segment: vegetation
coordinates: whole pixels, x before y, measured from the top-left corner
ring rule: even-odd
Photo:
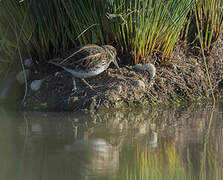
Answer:
[[[193,166],[194,161],[189,159],[185,161],[184,159],[186,154],[182,155],[177,152],[176,145],[173,141],[162,143],[162,148],[153,149],[147,145],[147,146],[138,145],[136,152],[131,151],[127,148],[123,149],[120,156],[121,158],[120,170],[118,179],[126,179],[130,180],[141,179],[150,179],[154,180],[171,179],[181,180],[192,179],[199,179],[199,169],[197,173]],[[212,168],[210,168],[210,172],[213,172],[215,170]],[[200,174],[203,175],[204,173]]]
[[[0,59],[5,63],[10,62],[20,51],[23,58],[27,55],[38,61],[45,61],[64,53],[70,49],[84,44],[95,43],[100,45],[107,44],[113,44],[119,51],[119,55],[129,54],[133,55],[135,64],[141,61],[145,61],[147,56],[157,53],[163,59],[171,59],[175,44],[180,37],[180,33],[183,33],[185,38],[192,33],[197,33],[193,36],[197,36],[198,31],[193,31],[194,27],[201,30],[203,44],[206,52],[210,52],[222,31],[223,14],[221,0],[181,0],[152,0],[148,1],[142,0],[108,0],[104,1],[86,0],[79,1],[69,0],[65,1],[55,0],[41,0],[37,1],[29,0],[17,0],[13,1],[5,0],[0,0],[0,49],[1,55]],[[198,18],[199,26],[196,26],[195,15]]]
[[[214,44],[221,34],[223,25],[223,1],[219,0],[201,0],[203,1],[198,1],[195,3],[195,7],[194,11],[195,17],[197,17],[198,22],[198,26],[197,29],[199,29],[202,35],[201,38],[203,42],[204,50],[207,52],[205,53],[210,53],[211,49],[213,48]]]
[[[124,159],[123,157],[123,163],[125,168],[122,168],[120,173],[123,176],[119,178],[121,179],[126,179],[130,180],[139,179],[153,179],[157,180],[166,179],[177,179],[175,180],[182,179],[192,179],[191,174],[190,176],[191,172],[190,166],[188,169],[184,167],[179,156],[176,151],[176,149],[173,144],[165,144],[163,148],[164,150],[162,152],[154,150],[154,151],[148,147],[138,147],[136,153],[128,157],[134,157],[131,159],[128,158]],[[130,153],[126,150],[124,151],[126,152],[121,155],[125,156],[125,154]]]

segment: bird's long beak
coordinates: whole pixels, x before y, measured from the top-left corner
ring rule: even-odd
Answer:
[[[118,70],[119,68],[119,66],[116,59],[115,58],[113,62],[114,64],[117,68]]]
[[[114,64],[117,68],[120,73],[121,73],[120,68],[118,64],[116,59],[115,58],[113,62]],[[116,58],[120,59],[117,57],[116,57]]]

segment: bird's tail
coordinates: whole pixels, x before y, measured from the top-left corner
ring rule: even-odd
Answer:
[[[66,66],[64,66],[60,64],[55,62],[49,61],[48,63],[52,64],[56,66],[60,67],[66,71],[72,74],[73,74],[73,70],[70,69],[65,67]]]
[[[47,62],[49,63],[59,67],[63,68],[63,65],[60,64],[52,61]]]

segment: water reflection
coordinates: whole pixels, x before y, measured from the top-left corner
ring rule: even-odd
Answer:
[[[115,147],[113,147],[109,144],[103,139],[95,139],[91,140],[78,140],[74,142],[75,143],[69,145],[65,145],[64,151],[68,152],[68,156],[72,159],[71,161],[74,165],[73,172],[75,172],[75,176],[79,178],[76,179],[81,179],[82,175],[89,178],[100,177],[106,178],[107,177],[111,177],[115,175],[119,167],[119,151],[120,150]],[[76,163],[79,162],[79,166],[77,169]]]
[[[223,123],[222,119],[223,109],[223,103],[219,103],[212,112],[211,105],[191,105],[154,111],[145,108],[123,109],[117,112],[106,112],[99,114],[76,113],[34,112],[16,112],[0,109],[0,176],[0,180],[10,179],[33,180],[41,180],[73,179],[82,180],[89,179],[94,180],[107,179],[120,180],[129,179],[127,180],[168,179],[221,179],[223,167],[223,149],[222,145]]]

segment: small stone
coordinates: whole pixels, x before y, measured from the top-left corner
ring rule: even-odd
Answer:
[[[47,102],[43,102],[39,104],[42,106],[43,107],[47,107]]]
[[[40,88],[44,80],[45,79],[40,79],[42,80],[36,80],[32,81],[30,86],[32,91],[38,91]]]
[[[136,64],[134,67],[136,70],[146,70],[144,69],[143,68],[142,64]]]
[[[29,79],[30,71],[28,70],[23,70],[25,71],[21,71],[16,75],[16,79],[19,83],[20,84],[24,84],[25,82],[25,75],[27,80]]]
[[[139,64],[135,65],[135,69],[138,70],[145,71],[149,72],[150,76],[151,79],[155,77],[156,73],[156,69],[154,65],[150,63],[146,64]]]
[[[76,101],[80,98],[78,96],[74,96],[73,99],[73,101]]]
[[[24,62],[24,66],[27,68],[31,68],[33,64],[33,60],[29,58],[30,59],[25,59]]]
[[[155,77],[156,73],[156,69],[154,65],[150,63],[146,64],[143,65],[148,72],[149,72],[150,76],[151,79]]]

